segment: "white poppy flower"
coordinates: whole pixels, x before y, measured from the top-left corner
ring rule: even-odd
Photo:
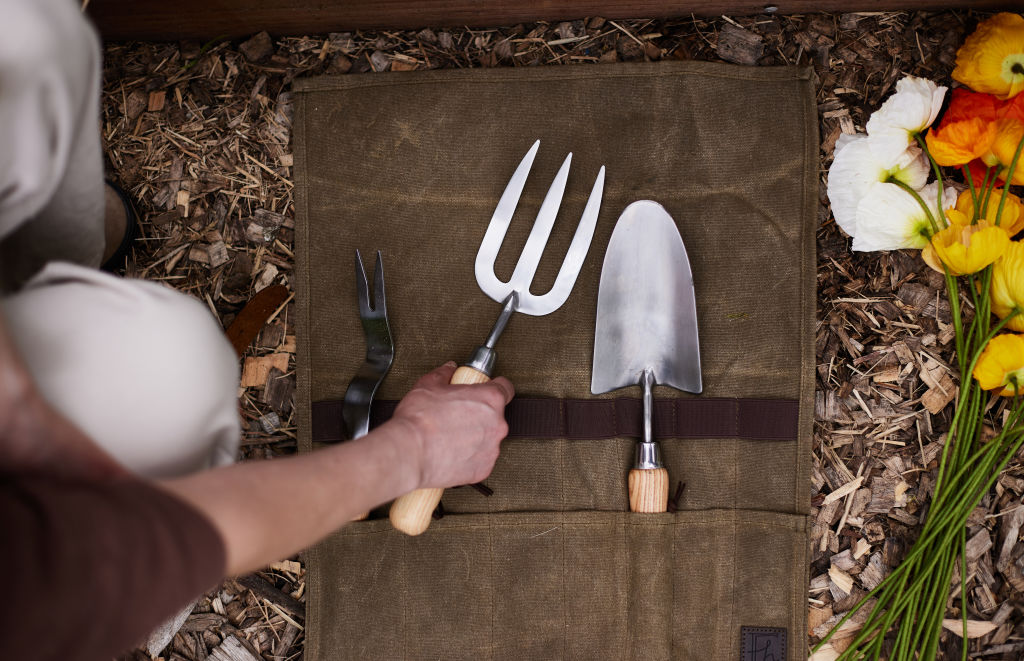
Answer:
[[[933,230],[925,210],[909,193],[895,184],[878,182],[872,185],[857,207],[857,233],[851,247],[856,251],[870,251],[923,248],[928,242]],[[937,223],[940,223],[937,204],[938,184],[933,182],[917,192],[928,207]]]
[[[920,133],[932,124],[940,111],[947,88],[924,78],[907,76],[897,82],[896,90],[869,119],[866,126],[867,133],[873,140],[872,146],[879,160],[885,161],[897,158],[902,151],[915,142],[914,135]]]
[[[916,146],[905,148],[899,158],[888,163],[878,160],[869,142],[874,139],[862,134],[858,134],[838,142],[833,162],[829,170],[827,192],[835,220],[848,235],[856,236],[858,230],[856,217],[858,205],[872,184],[886,181],[892,176],[916,190],[925,185],[929,171],[928,162],[922,151]]]

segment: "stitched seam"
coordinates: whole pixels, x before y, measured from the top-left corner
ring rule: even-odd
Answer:
[[[779,516],[795,519],[791,524],[752,520],[737,517],[744,525],[775,528],[801,533],[806,531],[804,524],[806,516],[790,513],[764,510],[730,509],[705,510],[720,515],[734,513],[741,515],[745,513]],[[443,521],[433,522],[431,530],[472,530],[490,528],[493,524],[470,524],[457,521],[460,517],[478,517],[483,515],[494,516],[495,513],[467,513],[463,514],[448,514]],[[661,522],[643,521],[630,524],[645,527],[673,526],[678,524],[712,526],[722,524],[722,519],[698,519],[686,520],[684,515],[701,513],[696,510],[677,512],[674,518],[679,519]],[[393,530],[349,531],[347,526],[340,536],[360,536],[397,534]],[[592,512],[603,513],[599,510],[570,510],[566,512],[555,512],[533,511],[527,514],[560,514],[564,523],[564,515],[579,512]],[[538,520],[528,522],[498,523],[496,527],[530,527],[538,525]],[[575,526],[609,526],[609,521],[579,521],[571,524]],[[507,512],[512,516],[518,512]],[[351,525],[358,526],[359,521]],[[612,512],[603,511],[606,515]]]
[[[324,91],[341,91],[396,86],[421,85],[433,85],[439,82],[451,83],[456,82],[478,84],[489,84],[508,81],[541,82],[567,80],[586,80],[589,72],[547,72],[539,77],[533,69],[528,73],[510,70],[489,69],[487,80],[473,78],[466,74],[424,76],[415,74],[408,76],[404,74],[377,74],[372,77],[379,80],[358,81],[348,77],[344,80],[332,81],[319,80],[316,84],[304,80],[296,81],[296,92],[303,94]],[[802,75],[792,76],[792,67],[757,67],[758,74],[715,72],[703,66],[696,67],[692,70],[656,71],[665,65],[656,65],[652,67],[641,66],[617,73],[601,72],[601,79],[640,78],[701,77],[764,83],[788,83],[794,80],[806,80]],[[762,74],[778,74],[767,78]],[[389,82],[378,78],[393,78]],[[406,77],[411,80],[395,80]]]
[[[801,501],[801,483],[804,472],[803,468],[806,458],[801,456],[801,419],[808,414],[805,408],[805,392],[808,386],[807,373],[814,368],[809,365],[802,365],[800,376],[796,438],[797,471],[793,481],[793,510],[797,511]],[[810,277],[804,277],[808,266],[806,257],[807,249],[805,245],[808,241],[806,218],[800,225],[801,238],[800,245],[800,292],[801,296],[800,345],[800,354],[802,363],[806,358],[807,348],[807,334],[811,332],[806,326],[809,309],[807,288]],[[807,109],[808,104],[806,97],[803,106],[802,119],[805,129],[803,133],[804,170],[801,180],[802,201],[805,215],[808,211],[808,190],[807,181],[809,177],[808,133],[812,130],[808,123]]]
[[[306,224],[302,230],[304,239],[299,251],[306,265],[302,270],[302,281],[306,292],[303,298],[309,295],[309,265],[308,252],[310,219],[309,214],[309,195],[303,190],[301,196]],[[311,388],[309,372],[301,373],[303,382],[302,391],[304,395],[300,403],[307,423],[306,428],[311,429]],[[322,637],[316,633],[319,631],[319,616],[306,623],[308,627],[307,635],[313,633],[311,637],[314,642],[311,651],[314,658],[320,656],[319,645]],[[316,607],[312,610],[318,614],[322,612],[322,593],[318,580],[311,580],[310,585],[311,598]],[[312,547],[309,568],[316,574],[320,574],[320,557],[317,546]],[[299,110],[302,117],[301,125],[303,137],[308,133],[308,116],[303,98]],[[309,365],[309,338],[305,337],[299,346],[304,365]],[[303,147],[301,157],[303,180],[308,176],[308,150]],[[310,323],[310,308],[306,304],[304,317],[305,335],[309,335]],[[297,380],[300,374],[298,359],[296,364]],[[313,442],[310,437],[310,447]]]

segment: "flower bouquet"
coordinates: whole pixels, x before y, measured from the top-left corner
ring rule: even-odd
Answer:
[[[958,51],[952,78],[963,86],[949,91],[926,79],[906,77],[866,124],[866,134],[843,136],[837,143],[827,190],[835,220],[853,239],[853,251],[919,249],[925,264],[943,274],[950,303],[960,384],[952,420],[940,457],[932,501],[919,536],[900,565],[858,603],[814,649],[818,652],[849,619],[862,610],[863,624],[839,659],[936,659],[954,568],[966,577],[966,521],[1024,441],[1024,334],[1024,276],[1024,241],[1012,240],[1024,227],[1024,206],[1010,188],[1024,184],[1024,163],[1018,168],[1024,141],[1024,18],[1016,14],[1002,13],[980,23]],[[968,616],[962,603],[956,627],[964,639],[963,658],[967,659]]]

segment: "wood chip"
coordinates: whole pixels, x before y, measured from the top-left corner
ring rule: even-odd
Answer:
[[[268,405],[276,412],[287,417],[292,408],[292,400],[296,387],[294,375],[285,375],[278,367],[274,367],[269,370],[260,400]],[[287,354],[271,354],[278,356]]]
[[[719,34],[716,52],[722,59],[733,63],[747,65],[755,65],[764,53],[764,45],[762,36],[731,24],[725,24]]]
[[[239,45],[239,49],[246,59],[252,62],[258,62],[268,57],[273,52],[273,43],[269,34],[265,31],[257,34],[248,40]]]
[[[997,570],[1002,571],[1007,567],[1011,559],[1012,553],[1019,540],[1021,528],[1024,523],[1024,503],[1017,501],[1013,506],[1013,511],[1009,516],[1008,520],[1004,519],[1004,525],[1005,529],[1003,542],[1001,546],[998,558],[995,564]]]
[[[975,562],[993,546],[991,535],[987,529],[982,528],[967,541],[966,546],[966,559],[969,564]]]
[[[828,620],[833,616],[833,611],[831,606],[826,606],[821,608],[813,607],[809,608],[808,627],[808,631],[813,631],[819,626]]]
[[[241,379],[241,387],[264,387],[271,369],[276,369],[283,373],[288,371],[290,354],[284,353],[274,353],[256,357],[246,357],[244,364]]]
[[[208,661],[263,661],[261,658],[255,655],[236,637],[232,635],[227,637],[221,645],[213,649],[208,657]]]
[[[972,639],[979,638],[988,634],[995,630],[998,626],[990,622],[986,621],[972,620],[967,620],[967,638]],[[959,619],[943,619],[942,624],[943,628],[962,638],[964,632],[963,621]]]
[[[887,572],[882,559],[882,554],[877,552],[871,555],[868,565],[863,569],[858,577],[862,586],[869,591],[875,588],[884,578]]]
[[[848,482],[825,497],[823,504],[828,504],[842,498],[856,490],[860,487],[864,480],[863,475]]]
[[[830,568],[828,574],[834,587],[845,597],[851,593],[854,585],[854,579],[847,573],[833,565]]]
[[[150,92],[148,99],[147,110],[151,112],[157,112],[163,109],[165,105],[166,91],[164,90],[157,90]]]

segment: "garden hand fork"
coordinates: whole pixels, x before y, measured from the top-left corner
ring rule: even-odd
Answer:
[[[477,284],[490,298],[504,305],[484,345],[477,348],[468,362],[457,369],[451,380],[451,384],[475,384],[490,380],[496,358],[495,345],[513,313],[517,311],[536,316],[546,315],[558,309],[568,298],[587,254],[593,236],[602,197],[605,174],[604,165],[600,168],[571,244],[551,290],[542,295],[533,295],[529,289],[552,229],[567,181],[572,154],[566,157],[548,190],[512,276],[508,282],[503,282],[494,275],[494,262],[505,236],[540,144],[539,139],[533,145],[517,167],[500,199],[478,250],[475,266]],[[390,508],[390,519],[395,528],[410,535],[418,535],[426,530],[444,491],[440,487],[416,490],[397,499]]]

